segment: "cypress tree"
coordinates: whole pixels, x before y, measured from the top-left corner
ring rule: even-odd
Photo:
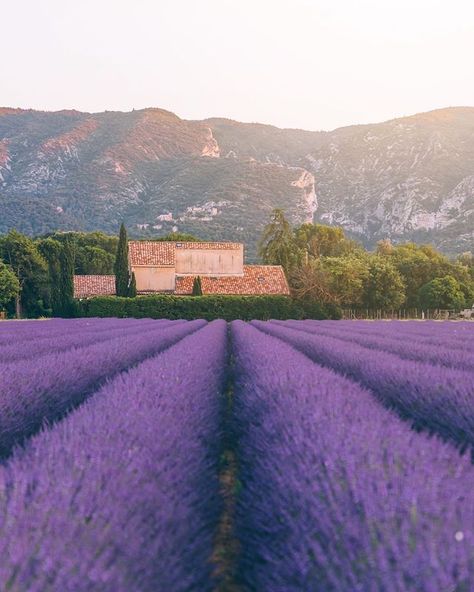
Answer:
[[[59,257],[60,270],[59,283],[59,306],[57,306],[59,316],[68,317],[73,315],[74,305],[73,297],[74,289],[73,277],[74,273],[74,249],[71,240],[66,239],[62,247]]]
[[[132,297],[136,297],[137,293],[136,282],[135,274],[133,271],[132,273],[129,290],[129,297],[134,298]]]
[[[116,293],[117,296],[125,297],[129,296],[129,282],[130,278],[129,274],[128,255],[128,242],[126,228],[122,222],[120,229],[119,238],[114,266]]]
[[[52,238],[48,238],[40,241],[38,248],[41,253],[47,262],[48,266],[48,270],[50,290],[50,305],[52,310],[53,316],[60,316],[62,313],[62,307],[63,303],[61,293],[61,254],[63,247],[62,243]]]
[[[203,295],[202,290],[202,285],[200,276],[198,276],[194,278],[192,291],[192,295],[195,296],[201,296]]]

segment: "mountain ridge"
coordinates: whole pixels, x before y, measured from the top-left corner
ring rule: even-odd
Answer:
[[[349,234],[370,246],[382,238],[430,241],[450,254],[474,247],[474,107],[450,107],[375,123],[341,127],[331,131],[309,131],[217,118],[186,120],[165,109],[149,108],[127,112],[109,111],[94,113],[66,110],[52,112],[0,107],[0,233],[14,227],[31,235],[57,229],[115,231],[120,221],[125,220],[133,236],[159,236],[173,230],[192,232],[212,240],[237,240],[247,244],[250,260],[255,260],[257,239],[274,206],[283,208],[293,224],[311,221],[341,225]]]

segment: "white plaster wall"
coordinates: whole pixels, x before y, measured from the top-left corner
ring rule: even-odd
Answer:
[[[181,250],[177,247],[176,251],[176,273],[181,274],[206,275],[243,275],[243,245],[238,249],[230,249],[226,250],[220,249],[195,249],[189,248]]]
[[[137,288],[137,292],[150,291],[174,291],[175,287],[175,268],[168,268],[148,266],[141,266],[139,267],[132,267],[132,270],[135,274]]]

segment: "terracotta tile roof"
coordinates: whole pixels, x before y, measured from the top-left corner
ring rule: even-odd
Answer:
[[[243,295],[289,295],[289,288],[282,266],[244,265],[244,276],[229,276],[217,277],[201,276],[201,282],[203,294]],[[175,293],[179,295],[188,295],[192,293],[193,282],[195,276],[176,276],[176,289]]]
[[[115,295],[115,275],[74,275],[74,298],[86,298],[101,295]]]
[[[243,247],[240,243],[222,242],[185,242],[163,241],[129,241],[129,259],[132,266],[175,266],[175,253],[177,249],[191,249],[210,250],[214,249],[225,250],[238,250]]]
[[[175,266],[175,243],[164,241],[129,241],[129,260],[131,266],[149,265],[152,266]]]

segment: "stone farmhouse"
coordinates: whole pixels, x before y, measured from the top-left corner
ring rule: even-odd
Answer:
[[[178,295],[191,295],[195,277],[200,276],[203,294],[240,295],[289,295],[289,287],[282,267],[265,265],[244,265],[244,247],[242,243],[218,242],[129,241],[129,270],[135,274],[138,294],[149,294],[162,293]],[[112,275],[74,276],[74,297],[80,299],[103,295],[115,295],[115,277]]]

